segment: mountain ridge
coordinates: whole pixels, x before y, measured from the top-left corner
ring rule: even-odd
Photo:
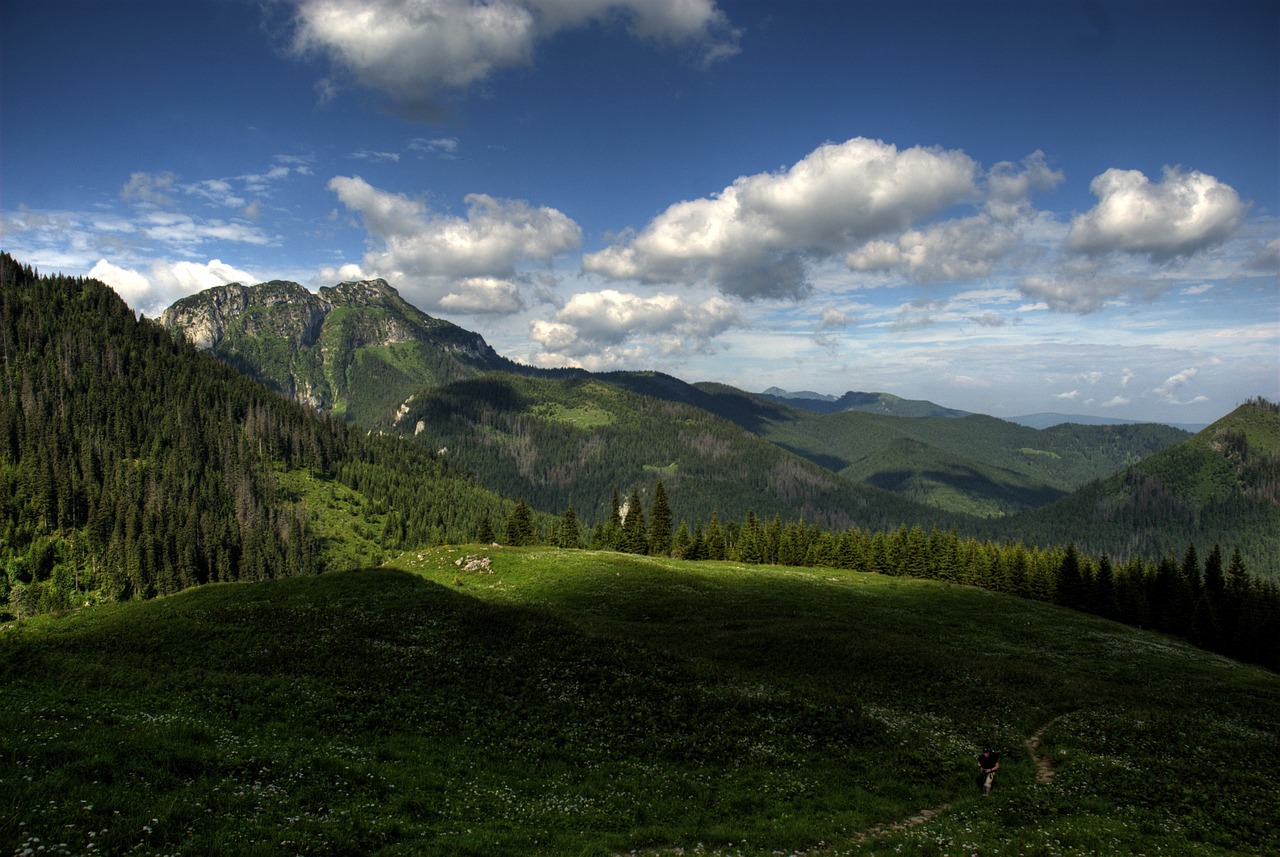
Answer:
[[[1127,419],[1055,412],[1038,412],[1036,413],[1002,418],[1009,422],[1037,429],[1045,429],[1064,424],[1091,425],[1118,425],[1157,424],[1169,426],[1193,433],[1203,430],[1209,424],[1197,423],[1176,423],[1167,421]]]
[[[1050,505],[1027,512],[1008,522],[1013,532],[1038,531],[1045,542],[1060,538],[1074,542],[1080,549],[1118,552],[1117,545],[1145,556],[1175,555],[1188,544],[1234,544],[1246,554],[1253,570],[1268,578],[1280,577],[1280,557],[1276,534],[1280,532],[1280,405],[1259,398],[1245,403],[1190,438],[1151,455],[1103,479],[1095,480]],[[1075,522],[1090,520],[1090,526],[1080,531]]]
[[[970,415],[970,411],[948,408],[926,400],[905,399],[889,393],[848,391],[838,397],[806,391],[795,394],[774,386],[757,395],[800,409],[820,413],[837,413],[847,411],[858,411],[906,417],[960,417]]]

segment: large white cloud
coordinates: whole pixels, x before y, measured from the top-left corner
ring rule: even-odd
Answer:
[[[216,259],[203,263],[181,261],[155,260],[145,273],[117,265],[105,259],[100,259],[89,272],[88,276],[99,280],[112,287],[131,308],[152,317],[158,316],[163,309],[180,298],[209,288],[234,282],[249,284],[257,283],[259,279],[252,274]]]
[[[296,0],[295,48],[302,52],[319,51],[350,72],[360,85],[382,91],[408,109],[430,109],[441,91],[461,89],[489,77],[496,69],[530,64],[537,42],[560,30],[621,18],[635,36],[673,42],[701,43],[708,59],[734,52],[737,35],[712,0],[490,0],[482,3],[469,0]]]
[[[1227,273],[1247,272],[1249,265],[1231,259],[1240,253],[1223,250],[1215,266],[1213,257],[1205,252],[1225,244],[1242,232],[1247,208],[1234,189],[1209,174],[1167,167],[1160,182],[1152,182],[1140,171],[1110,169],[1094,178],[1090,186],[1098,201],[1094,208],[1073,217],[1060,246],[1061,254],[1047,267],[1021,276],[1018,289],[1055,310],[1082,313],[1094,312],[1113,302],[1154,299],[1184,278],[1202,279],[1216,267]]]
[[[426,306],[473,312],[511,312],[522,307],[514,283],[517,265],[530,261],[547,263],[557,255],[576,249],[581,243],[581,230],[572,219],[550,207],[535,207],[524,201],[500,200],[480,193],[466,196],[467,216],[462,217],[432,213],[421,201],[373,187],[359,177],[336,177],[328,184],[346,207],[360,214],[375,246],[363,256],[362,269],[367,276],[383,276]]]
[[[804,261],[847,251],[871,239],[900,230],[955,203],[977,196],[978,165],[961,151],[919,147],[902,150],[881,141],[857,138],[842,143],[823,145],[786,171],[742,177],[713,197],[673,204],[629,241],[583,257],[584,270],[613,278],[653,282],[691,283],[706,279],[726,294],[746,298],[800,298],[809,291]]]
[[[1089,186],[1099,202],[1092,210],[1073,218],[1067,238],[1067,250],[1096,256],[1117,251],[1147,255],[1154,261],[1161,262],[1188,255],[1220,243],[1230,236],[1242,222],[1247,208],[1234,189],[1212,176],[1199,172],[1166,167],[1161,181],[1153,183],[1141,171],[1110,169],[1095,178]]]
[[[533,321],[530,336],[543,350],[532,358],[539,364],[554,366],[572,365],[597,370],[617,367],[662,358],[677,359],[696,353],[708,353],[712,348],[712,340],[729,329],[743,326],[744,322],[735,307],[723,297],[715,296],[699,304],[690,303],[671,293],[646,296],[606,289],[602,291],[576,294],[549,320]]]

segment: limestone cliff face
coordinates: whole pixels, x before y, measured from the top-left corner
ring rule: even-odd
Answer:
[[[182,331],[187,338],[200,349],[213,349],[221,339],[228,320],[239,315],[248,305],[248,289],[236,282],[225,286],[214,288],[178,301],[161,314],[161,323],[167,328]]]
[[[509,365],[479,335],[430,316],[407,303],[384,279],[340,283],[314,293],[294,282],[274,281],[251,286],[232,284],[209,289],[176,302],[161,315],[162,325],[181,333],[199,348],[209,350],[284,394],[312,407],[351,415],[352,406],[368,419],[380,408],[392,408],[410,392]]]
[[[230,328],[237,329],[248,336],[272,335],[290,340],[301,347],[312,344],[327,312],[324,303],[315,295],[297,283],[282,281],[274,281],[247,287],[237,283],[212,288],[180,300],[162,312],[161,323],[167,328],[182,331],[191,342],[201,349],[216,349]]]

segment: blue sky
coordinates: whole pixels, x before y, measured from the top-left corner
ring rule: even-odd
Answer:
[[[718,380],[749,390],[882,391],[1001,416],[1051,411],[1185,423],[1210,422],[1253,395],[1280,396],[1280,3],[1253,2],[766,0],[187,0],[5,1],[0,11],[0,247],[43,271],[96,275],[150,316],[181,296],[222,282],[291,279],[312,287],[380,275],[425,311],[482,333],[503,355],[536,365],[663,370],[690,381]]]

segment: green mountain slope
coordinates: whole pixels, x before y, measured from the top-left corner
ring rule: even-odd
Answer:
[[[1089,552],[1109,552],[1114,556],[1180,554],[1190,540],[1203,547],[1215,543],[1238,546],[1252,572],[1274,578],[1280,577],[1280,406],[1260,399],[1245,404],[1186,441],[1155,454],[1113,476],[1091,484],[1052,505],[1008,522],[1021,537],[1047,543],[1068,539]]]
[[[553,514],[571,505],[590,522],[608,518],[613,488],[626,492],[638,485],[645,500],[658,480],[663,480],[676,518],[707,520],[712,511],[740,520],[750,509],[762,517],[802,518],[826,527],[895,527],[905,520],[929,525],[945,520],[939,513],[869,486],[859,485],[791,454],[695,404],[707,398],[702,392],[673,378],[653,373],[615,373],[601,376],[557,378],[494,374],[419,392],[383,428],[411,437],[472,473],[487,487]]]
[[[951,585],[864,574],[649,560],[588,552],[486,550],[476,570],[461,570],[462,552],[436,549],[404,556],[405,571],[365,571],[192,590],[173,597],[35,620],[0,631],[0,777],[6,797],[0,839],[18,853],[171,853],[495,855],[665,854],[808,855],[980,853],[1246,855],[1280,850],[1280,678],[1145,632],[1037,603]],[[995,790],[984,798],[974,785],[974,756],[989,743],[1003,753]]]
[[[511,369],[515,365],[497,355],[479,335],[423,313],[403,300],[384,280],[339,283],[312,293],[296,283],[277,281],[250,286],[236,284],[210,289],[180,300],[163,312],[161,323],[280,392],[312,406],[368,425],[421,387],[446,383],[494,369]]]
[[[542,371],[504,361],[476,335],[415,311],[383,282],[343,284],[315,296],[287,283],[196,295],[167,316],[193,340],[210,343],[226,359],[284,392],[332,409],[361,424],[411,435],[476,474],[484,484],[553,514],[572,504],[590,521],[606,514],[612,488],[651,488],[659,477],[680,482],[673,501],[677,518],[706,519],[712,510],[740,519],[746,510],[837,527],[956,526],[961,532],[1052,545],[1070,541],[1120,557],[1183,550],[1188,542],[1240,545],[1252,569],[1264,573],[1280,564],[1269,508],[1255,501],[1266,494],[1267,469],[1251,468],[1216,484],[1242,492],[1235,500],[1199,490],[1179,493],[1173,506],[1164,497],[1177,486],[1169,471],[1200,467],[1194,458],[1171,456],[1152,464],[1166,472],[1147,475],[1137,464],[1187,438],[1185,433],[1163,425],[1061,426],[1038,430],[979,415],[900,417],[851,409],[827,414],[799,409],[778,400],[715,384],[693,385],[653,372],[591,374],[576,370]],[[1121,471],[1142,482],[1109,494],[1100,517],[1090,483]],[[848,394],[840,407],[926,407],[931,403],[889,402],[877,394]],[[1046,516],[1024,514],[1058,500]],[[823,469],[811,468],[778,450],[806,459]],[[732,422],[756,438],[733,432],[724,422]],[[493,368],[507,375],[481,377]]]
[[[851,479],[872,484],[948,511],[987,516],[1009,514],[1044,505],[1095,479],[1107,476],[1187,437],[1185,432],[1155,424],[1107,426],[1062,425],[1040,431],[983,415],[906,417],[852,410],[824,413],[779,406],[773,398],[752,396],[719,385],[698,385],[706,394],[732,402],[740,424],[766,439]]]

